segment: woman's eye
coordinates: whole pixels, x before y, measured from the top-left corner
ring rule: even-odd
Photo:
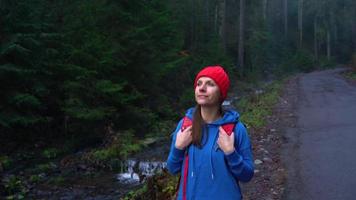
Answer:
[[[208,85],[211,86],[215,86],[215,84],[211,82],[208,82]]]

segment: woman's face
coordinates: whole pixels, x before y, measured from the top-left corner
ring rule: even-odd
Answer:
[[[195,89],[195,99],[198,105],[205,106],[216,106],[220,104],[220,91],[218,86],[213,79],[212,79],[208,77],[202,77],[197,80],[197,85]]]

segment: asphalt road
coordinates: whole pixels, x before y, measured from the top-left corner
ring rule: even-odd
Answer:
[[[287,143],[283,149],[283,161],[286,166],[287,172],[287,184],[284,200],[356,200],[356,87],[349,84],[339,76],[339,69],[306,74],[299,79],[297,91],[298,93],[298,102],[296,106],[295,113],[297,120],[295,128],[289,128],[286,133]]]

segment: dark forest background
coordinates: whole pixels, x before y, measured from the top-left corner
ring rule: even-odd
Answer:
[[[165,120],[177,119],[183,110],[192,103],[192,81],[196,72],[206,65],[221,64],[240,81],[254,81],[297,71],[307,71],[330,66],[334,63],[348,63],[356,49],[356,3],[352,0],[254,0],[247,1],[201,0],[166,1],[158,0],[123,0],[119,1],[101,0],[49,1],[31,0],[0,0],[0,77],[1,83],[0,112],[0,133],[2,140],[8,138],[22,143],[40,139],[51,139],[79,137],[84,138],[100,138],[109,127],[118,130],[130,130],[135,135],[141,136],[159,130],[159,123]]]

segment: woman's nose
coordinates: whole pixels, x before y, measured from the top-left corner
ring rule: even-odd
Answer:
[[[199,86],[199,91],[202,91],[200,92],[205,91],[206,91],[206,87],[205,84],[203,84]]]

